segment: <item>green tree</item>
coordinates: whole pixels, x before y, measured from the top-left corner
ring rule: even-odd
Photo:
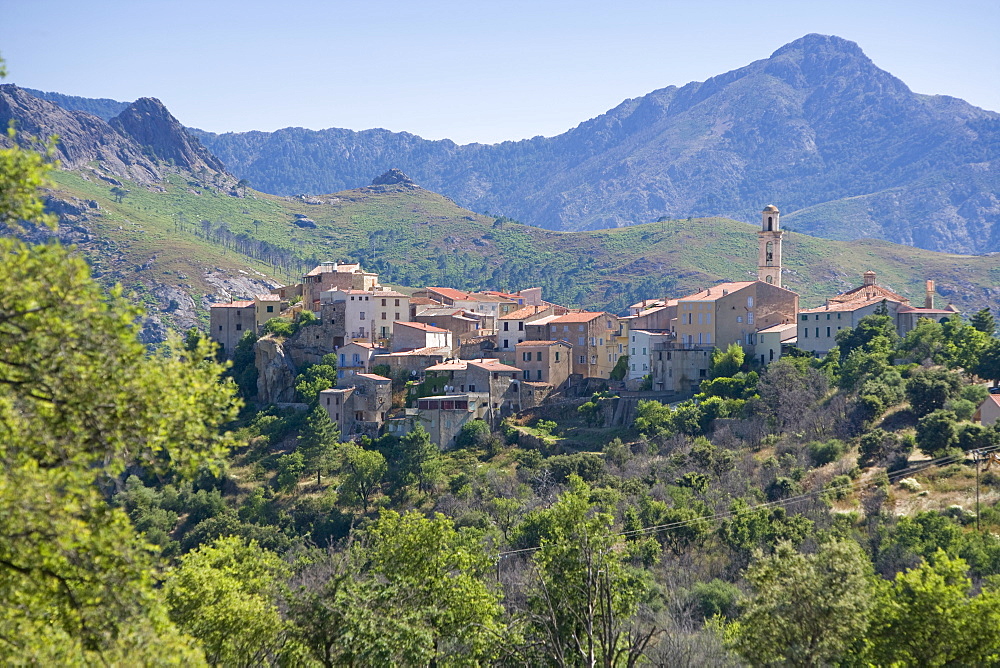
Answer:
[[[144,663],[170,655],[183,662],[199,662],[199,653],[170,621],[153,585],[154,555],[135,533],[124,510],[107,506],[97,486],[120,474],[130,463],[162,475],[192,475],[202,466],[215,467],[231,442],[219,427],[235,417],[237,407],[231,387],[218,382],[221,367],[210,360],[213,351],[204,342],[191,352],[176,338],[151,355],[137,339],[138,310],[126,303],[118,289],[106,295],[91,278],[86,261],[58,244],[29,245],[14,237],[0,238],[0,440],[0,629],[0,661],[23,663]],[[0,222],[15,230],[22,220],[42,225],[53,224],[36,193],[48,170],[44,157],[16,146],[0,150]]]
[[[975,374],[982,378],[993,382],[994,387],[1000,386],[1000,339],[993,338],[984,347],[980,353],[979,359],[973,370]]]
[[[337,367],[336,354],[331,353],[324,356],[321,363],[309,366],[296,378],[295,385],[296,392],[302,402],[316,406],[319,400],[319,392],[334,387],[337,381]]]
[[[996,332],[996,322],[989,306],[987,306],[973,314],[970,320],[970,325],[980,332],[984,333],[991,337],[995,336]]]
[[[292,491],[296,489],[299,481],[306,472],[306,467],[305,460],[301,452],[296,451],[289,454],[284,455],[278,458],[277,463],[277,469],[276,484],[278,489],[282,491]]]
[[[306,468],[316,471],[317,486],[321,485],[321,472],[333,467],[340,435],[337,425],[332,422],[326,409],[318,405],[309,412],[299,438],[299,450],[302,452]]]
[[[871,353],[877,353],[888,355],[895,346],[898,338],[892,318],[887,315],[870,315],[862,318],[857,327],[845,329],[837,333],[836,340],[842,363],[854,350],[860,350]]]
[[[609,378],[612,380],[619,381],[624,380],[628,373],[629,355],[623,355],[618,358],[615,366],[610,373]]]
[[[242,666],[260,665],[274,658],[281,648],[284,632],[284,625],[276,604],[278,579],[287,571],[285,565],[277,555],[261,548],[254,542],[247,544],[237,537],[225,537],[183,556],[179,565],[168,574],[164,584],[164,591],[171,618],[178,626],[199,640],[210,663],[215,665]]]
[[[441,465],[440,450],[431,442],[430,435],[419,423],[416,428],[403,436],[398,443],[398,455],[396,462],[398,482],[402,485],[416,484],[420,492],[429,492],[436,483],[440,473]]]
[[[912,372],[906,384],[905,393],[914,414],[918,417],[922,417],[936,410],[943,408],[946,402],[959,394],[962,385],[961,380],[956,373],[939,368],[919,369]]]
[[[734,626],[732,643],[737,652],[752,665],[820,666],[834,664],[845,655],[855,640],[865,634],[872,616],[874,584],[870,562],[854,541],[836,541],[821,546],[815,554],[803,554],[796,551],[787,543],[780,544],[773,555],[759,558],[747,569],[746,578],[753,590],[738,621]]]
[[[957,417],[953,412],[944,410],[936,410],[922,417],[918,422],[916,432],[917,445],[924,454],[933,457],[941,456],[944,452],[958,444],[958,438]]]
[[[365,449],[352,443],[342,445],[343,466],[342,470],[346,474],[343,483],[345,490],[351,495],[357,498],[362,502],[365,513],[368,512],[371,499],[379,490],[387,471],[387,465],[384,456],[379,452]]]
[[[742,347],[736,343],[731,343],[725,351],[717,349],[713,350],[711,358],[709,372],[712,379],[733,377],[739,372],[745,361],[745,353]]]
[[[543,528],[541,547],[533,559],[533,581],[527,602],[544,657],[560,666],[589,665],[634,666],[657,631],[655,627],[639,625],[634,617],[650,586],[642,576],[629,566],[623,540],[613,529],[613,515],[591,505],[591,489],[578,477],[572,476],[569,481],[570,489],[561,495],[553,507],[538,514],[534,520]]]
[[[966,574],[966,564],[962,559],[950,558],[941,550],[918,567],[899,574],[878,600],[868,641],[870,650],[864,658],[878,665],[944,666],[953,665],[995,665],[1000,658],[1000,639],[995,632],[1000,619],[1000,594],[994,586],[988,585],[976,596],[971,596],[972,584]]]

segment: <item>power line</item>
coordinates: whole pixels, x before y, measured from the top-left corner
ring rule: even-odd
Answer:
[[[868,488],[875,487],[877,483],[862,481],[851,481],[851,482],[833,486],[774,501],[758,504],[739,511],[727,511],[699,517],[612,534],[614,536],[626,537],[642,535],[649,535],[703,521],[712,522],[739,516],[763,509],[777,507],[782,507],[810,499],[830,491],[856,488],[856,492]],[[929,468],[957,462],[976,452],[983,454],[1000,449],[1000,445],[976,449],[952,455],[916,463],[903,469],[886,474],[890,481],[918,473]],[[498,553],[499,558],[540,550],[542,546],[518,549]]]

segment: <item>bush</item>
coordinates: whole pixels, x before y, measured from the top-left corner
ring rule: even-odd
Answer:
[[[736,585],[714,578],[711,582],[696,582],[690,593],[690,599],[699,617],[706,620],[718,616],[729,618],[734,616],[737,611],[737,604],[740,597],[740,590]]]
[[[821,466],[839,460],[847,451],[847,445],[838,439],[832,439],[826,442],[815,441],[808,444],[807,449],[810,458],[815,466]]]
[[[956,446],[958,442],[957,417],[953,412],[942,410],[936,410],[919,419],[916,436],[918,446],[923,453],[933,457],[941,456],[949,449]]]

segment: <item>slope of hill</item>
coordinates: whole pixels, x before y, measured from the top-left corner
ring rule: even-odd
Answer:
[[[318,197],[279,197],[248,191],[245,197],[226,183],[199,182],[177,171],[158,184],[128,183],[130,193],[117,203],[105,183],[82,172],[60,171],[53,197],[61,201],[97,203],[98,208],[64,216],[68,226],[86,226],[91,236],[87,249],[103,279],[131,286],[153,278],[158,285],[179,288],[199,310],[219,295],[248,296],[261,283],[218,289],[220,274],[291,282],[321,259],[353,260],[382,275],[383,283],[414,286],[447,285],[463,289],[487,288],[513,290],[540,284],[545,298],[570,305],[621,311],[640,299],[687,294],[721,280],[746,280],[756,272],[756,226],[720,218],[673,220],[610,230],[561,233],[475,214],[461,208],[447,198],[409,183],[370,186]],[[859,284],[863,271],[875,268],[880,283],[920,301],[923,279],[935,279],[940,294],[966,312],[1000,300],[1000,255],[979,257],[954,256],[883,242],[835,242],[790,232],[785,239],[786,286],[801,293],[803,306],[817,305],[827,296]]]
[[[407,133],[289,128],[271,133],[195,133],[235,173],[259,189],[280,194],[329,192],[366,184],[372,175],[398,166],[428,188],[445,194],[472,210],[497,212],[554,230],[584,230],[630,225],[667,217],[722,215],[753,222],[761,202],[779,202],[800,231],[841,239],[872,237],[932,249],[966,253],[1000,250],[1000,116],[951,97],[916,95],[901,81],[875,66],[855,43],[836,37],[809,35],[776,50],[771,57],[700,83],[661,89],[623,104],[559,136],[490,145],[457,145],[449,141],[428,141]],[[839,214],[851,212],[845,226]]]
[[[116,116],[126,109],[130,103],[104,98],[90,98],[66,95],[56,92],[48,92],[24,87],[25,91],[36,97],[50,101],[67,110],[74,111],[82,111],[107,121]]]

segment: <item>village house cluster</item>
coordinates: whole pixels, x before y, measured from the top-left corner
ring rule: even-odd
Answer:
[[[345,439],[387,431],[400,436],[422,424],[439,448],[451,447],[463,425],[478,418],[494,424],[504,416],[535,406],[553,395],[583,396],[614,382],[621,391],[643,391],[666,402],[694,394],[708,375],[712,350],[737,343],[755,363],[766,366],[793,346],[821,356],[833,347],[837,333],[880,309],[886,309],[901,336],[915,327],[919,318],[944,319],[957,312],[952,306],[934,309],[933,282],[928,280],[924,307],[913,307],[906,298],[877,284],[875,271],[865,272],[861,286],[828,299],[823,306],[800,310],[798,294],[782,286],[782,235],[779,210],[771,204],[763,210],[759,240],[757,280],[720,283],[679,298],[651,299],[632,305],[627,316],[569,308],[544,301],[540,287],[509,293],[498,291],[463,292],[445,286],[403,291],[380,285],[378,274],[364,271],[360,265],[324,262],[304,276],[302,282],[245,300],[211,305],[210,334],[229,356],[248,330],[262,335],[255,345],[259,397],[263,402],[293,403],[296,372],[332,353],[337,359],[337,386],[320,394],[320,401]],[[267,321],[277,317],[295,321],[307,310],[317,319],[286,338],[264,333]],[[405,407],[392,410],[392,378],[409,380]]]

